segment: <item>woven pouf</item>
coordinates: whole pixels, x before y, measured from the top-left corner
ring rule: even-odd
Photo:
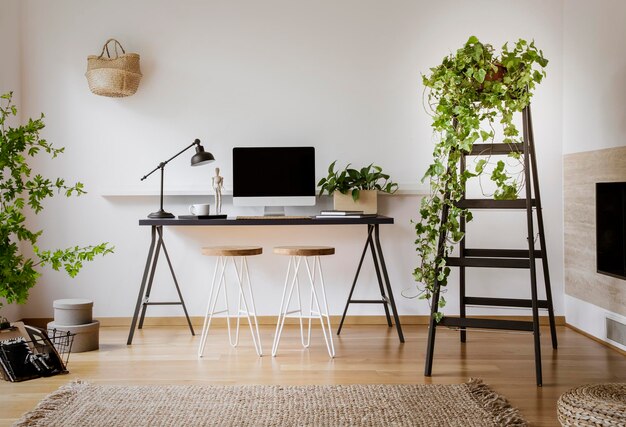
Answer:
[[[557,405],[558,419],[562,426],[626,426],[626,383],[610,383],[579,386],[564,393],[559,399]]]

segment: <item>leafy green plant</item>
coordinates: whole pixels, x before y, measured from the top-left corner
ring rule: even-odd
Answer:
[[[493,143],[496,136],[502,135],[502,143],[513,144],[522,142],[519,132],[514,122],[514,113],[522,111],[530,102],[535,86],[541,82],[546,75],[544,70],[548,62],[534,43],[519,39],[511,48],[505,43],[499,56],[491,45],[482,43],[473,35],[456,53],[445,57],[440,65],[430,69],[431,74],[422,76],[425,89],[425,101],[431,112],[433,130],[438,137],[433,153],[433,162],[428,168],[422,180],[430,182],[430,195],[422,199],[420,210],[420,220],[415,223],[416,237],[415,244],[421,262],[412,274],[422,290],[419,298],[430,299],[437,283],[445,287],[450,270],[446,265],[445,259],[464,235],[460,229],[460,219],[463,215],[466,221],[472,221],[471,212],[454,206],[462,197],[465,184],[469,179],[483,175],[491,169],[490,178],[496,189],[494,193],[489,195],[496,199],[515,199],[523,185],[523,174],[513,175],[503,159],[491,164],[490,157],[476,162],[475,166],[460,172],[458,165],[462,153],[471,152],[474,142]],[[511,161],[522,164],[521,154],[514,150],[509,156]],[[444,205],[449,206],[449,216],[441,218]],[[443,296],[440,300],[440,308],[446,304]],[[496,127],[500,127],[500,132],[496,133]],[[439,238],[442,231],[445,238]]]
[[[93,246],[76,246],[64,249],[48,250],[41,250],[36,244],[43,231],[31,231],[26,224],[26,209],[38,215],[44,209],[42,203],[45,199],[61,193],[68,197],[85,193],[83,184],[79,182],[68,186],[62,178],[50,179],[34,173],[26,160],[44,152],[54,158],[63,152],[65,148],[57,148],[40,137],[40,131],[44,128],[43,113],[39,119],[29,119],[25,125],[11,127],[8,122],[11,117],[17,115],[17,108],[12,102],[12,93],[0,95],[0,295],[9,303],[25,303],[28,297],[29,291],[36,283],[41,274],[36,268],[50,265],[55,271],[63,267],[70,277],[76,276],[85,261],[92,261],[96,255],[104,255],[112,252],[113,248],[106,243]],[[34,258],[26,257],[20,249],[26,244],[32,246]]]
[[[358,200],[360,190],[376,190],[391,194],[395,193],[398,188],[398,184],[393,182],[388,174],[384,174],[381,167],[371,164],[360,169],[350,168],[350,163],[342,170],[335,171],[336,160],[330,164],[328,171],[328,176],[320,180],[317,185],[320,187],[320,196],[326,191],[331,196],[336,190],[343,194],[347,194],[350,192],[354,201]]]

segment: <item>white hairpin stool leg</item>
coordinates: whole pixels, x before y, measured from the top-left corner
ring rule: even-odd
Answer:
[[[314,272],[316,266],[318,267],[321,291],[323,296],[324,308],[324,312],[322,312],[315,286],[314,274],[312,274],[308,261],[305,258],[305,264],[313,295],[313,300],[317,309],[316,313],[311,312],[311,315],[316,314],[320,321],[324,338],[325,340],[328,352],[331,358],[334,358],[335,354],[334,346],[332,338],[332,332],[329,315],[324,286],[323,275],[321,269],[321,264],[318,256],[314,256]],[[325,325],[324,318],[326,316],[326,323]]]
[[[215,313],[215,308],[223,280],[225,271],[226,263],[224,257],[219,256],[216,260],[215,268],[210,291],[201,337],[201,339],[198,351],[198,357],[202,357],[205,349],[208,333],[213,316]],[[216,290],[216,279],[217,277],[217,288]],[[220,271],[219,276],[218,275],[218,270]]]
[[[301,304],[298,310],[288,311],[294,288],[298,283],[298,274],[300,263],[299,257],[290,257],[283,293],[277,325],[272,351],[272,356],[276,356],[286,317],[290,314],[297,313],[301,315],[302,309]],[[293,274],[290,287],[289,284],[290,272],[292,263],[293,263]],[[300,317],[300,326],[302,330],[302,321]],[[290,290],[287,292],[288,285]],[[299,284],[298,286],[298,295],[299,293]],[[286,301],[285,299],[285,295],[287,295]]]
[[[237,336],[239,331],[239,322],[242,315],[246,315],[257,355],[262,356],[262,350],[254,300],[252,290],[247,263],[246,257],[241,257],[239,272],[235,267],[235,272],[237,279],[239,290],[239,304],[237,316]],[[250,311],[248,302],[247,302],[244,290],[244,282],[247,281],[250,299],[250,306],[252,307],[252,311]],[[242,301],[244,306],[244,310],[241,309],[241,305]],[[256,329],[256,335],[253,326],[253,320],[254,318],[254,326]],[[232,265],[235,265],[234,260]]]
[[[335,356],[335,352],[333,340],[332,335],[332,329],[330,319],[330,314],[328,306],[327,297],[325,291],[325,287],[320,258],[316,257],[317,264],[318,268],[321,287],[322,297],[324,305],[325,316],[326,318],[330,344],[329,354],[333,357]]]
[[[309,348],[311,341],[311,333],[313,313],[313,294],[311,290],[309,301],[309,306],[308,315],[304,316],[302,313],[300,317],[301,328],[300,326],[301,337],[301,341],[304,348]],[[307,318],[308,323],[307,326],[307,338],[305,343],[304,339],[304,332],[302,326],[302,319],[303,317]],[[298,257],[301,259],[303,257]],[[305,262],[306,264],[306,257]]]
[[[295,279],[296,283],[295,288],[297,295],[298,310],[294,310],[288,313],[294,314],[297,313],[298,315],[299,326],[301,338],[301,343],[304,348],[308,348],[310,344],[310,318],[308,327],[309,329],[309,338],[305,343],[304,336],[305,336],[304,332],[303,317],[304,317],[303,312],[301,296],[300,283],[298,275],[299,270],[295,272]],[[301,264],[301,257],[295,257],[299,267]]]
[[[272,356],[276,356],[277,347],[280,340],[280,336],[282,332],[282,319],[284,310],[283,308],[287,292],[290,274],[292,262],[292,258],[290,257],[287,271],[284,283],[277,323],[272,346]]]
[[[236,347],[238,345],[239,333],[239,317],[235,315],[236,319],[236,328],[235,337],[234,341],[232,337],[231,326],[231,321],[230,306],[228,296],[228,290],[224,284],[224,296],[226,309],[225,310],[226,316],[227,330],[228,334],[229,342],[232,347]],[[230,257],[226,257],[226,266],[228,263],[230,260],[236,273],[236,266],[234,260],[234,258],[229,256]],[[241,302],[239,297],[238,299],[239,303],[239,307]],[[225,277],[223,277],[224,283],[225,281]]]

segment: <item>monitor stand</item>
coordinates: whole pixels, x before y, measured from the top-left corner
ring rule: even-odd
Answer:
[[[264,209],[264,215],[262,216],[285,216],[285,210],[284,206],[265,206]]]

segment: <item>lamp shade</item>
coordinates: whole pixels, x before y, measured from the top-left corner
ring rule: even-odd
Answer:
[[[210,152],[206,152],[202,146],[202,145],[198,144],[195,148],[196,152],[191,159],[191,166],[197,166],[209,163],[215,161],[214,157]]]

